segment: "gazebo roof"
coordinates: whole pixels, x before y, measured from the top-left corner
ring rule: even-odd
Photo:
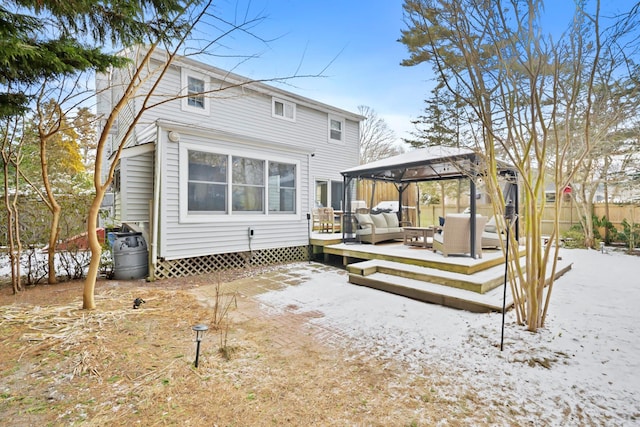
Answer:
[[[476,175],[480,169],[481,156],[471,149],[439,146],[434,146],[410,151],[402,154],[355,167],[342,171],[341,174],[346,178],[360,178],[401,183],[467,178]],[[500,167],[509,168],[504,164],[500,163]]]

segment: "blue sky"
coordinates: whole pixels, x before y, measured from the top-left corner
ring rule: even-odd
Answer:
[[[408,136],[405,132],[413,127],[409,121],[422,113],[424,100],[431,88],[431,72],[428,64],[417,67],[403,67],[398,64],[408,55],[405,46],[398,42],[403,25],[402,0],[339,0],[252,0],[250,16],[263,15],[267,18],[252,29],[254,33],[272,41],[267,46],[254,42],[252,53],[261,52],[260,56],[239,66],[235,72],[254,78],[293,75],[300,65],[299,74],[318,74],[326,67],[322,78],[294,79],[285,89],[355,113],[359,105],[365,105],[374,109],[400,137]],[[228,0],[220,8],[231,7],[235,0]],[[228,60],[230,66],[238,60]],[[245,49],[248,40],[244,37]],[[228,40],[230,47],[234,41]]]
[[[244,17],[262,16],[266,18],[250,29],[254,34],[270,41],[267,45],[249,37],[235,36],[221,40],[225,46],[217,52],[222,54],[240,51],[260,55],[239,65],[234,72],[253,78],[267,78],[296,74],[316,74],[322,72],[325,77],[290,80],[286,89],[304,96],[356,113],[358,105],[365,105],[374,109],[396,133],[398,138],[407,137],[413,128],[410,121],[421,115],[424,109],[424,102],[433,86],[433,76],[430,63],[412,67],[403,67],[398,64],[408,56],[406,47],[397,41],[404,26],[401,0],[225,0],[217,3],[216,12],[228,19],[242,21]],[[574,0],[547,1],[545,25],[552,24],[554,32],[564,30],[568,23],[562,17],[570,17],[574,7]],[[612,0],[603,2],[607,8],[628,9],[634,0]],[[238,65],[238,58],[214,61],[216,65],[228,69]]]

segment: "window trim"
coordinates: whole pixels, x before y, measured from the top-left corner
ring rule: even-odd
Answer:
[[[245,223],[261,221],[265,222],[278,221],[288,221],[301,219],[301,162],[284,156],[270,155],[260,152],[251,152],[248,156],[246,150],[236,150],[215,146],[215,141],[208,140],[214,146],[183,142],[179,142],[179,169],[178,173],[179,189],[179,223],[220,223],[232,221]],[[233,156],[256,159],[265,161],[265,179],[268,181],[268,166],[270,162],[290,164],[295,166],[295,192],[296,196],[294,212],[284,212],[280,211],[270,212],[268,208],[268,182],[265,181],[265,213],[233,211],[231,204],[233,187],[232,183],[232,166],[231,162]],[[224,213],[193,213],[188,211],[188,151],[200,151],[229,156],[227,175],[228,182],[227,193],[227,199],[229,203],[228,212]]]
[[[296,121],[297,110],[297,106],[295,103],[280,98],[272,97],[272,117],[283,120],[294,122]],[[283,115],[278,115],[276,112],[276,103],[280,103],[283,104]],[[286,106],[290,106],[292,110],[292,117],[286,117]]]
[[[344,118],[336,117],[338,116],[328,115],[328,127],[327,131],[328,131],[327,137],[329,142],[336,143],[345,143],[345,130],[346,124]],[[332,138],[332,126],[331,128],[332,121],[340,122],[341,128],[340,134],[341,138],[339,139]]]
[[[210,101],[208,96],[204,95],[204,104],[202,109],[194,106],[189,105],[188,88],[189,77],[203,81],[204,87],[204,91],[206,92],[210,91],[210,80],[208,76],[198,72],[184,68],[182,68],[181,77],[181,107],[182,111],[194,113],[208,116],[210,113]]]

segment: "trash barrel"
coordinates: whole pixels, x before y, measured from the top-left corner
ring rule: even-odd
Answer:
[[[148,251],[146,242],[141,232],[120,232],[115,234],[115,239],[113,243],[113,253],[114,268],[113,275],[114,279],[124,280],[145,278],[148,274]]]

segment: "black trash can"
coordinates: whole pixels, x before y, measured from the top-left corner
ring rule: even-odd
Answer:
[[[148,251],[146,242],[141,232],[119,232],[115,234],[115,239],[113,243],[114,279],[124,280],[145,278],[148,274]]]

